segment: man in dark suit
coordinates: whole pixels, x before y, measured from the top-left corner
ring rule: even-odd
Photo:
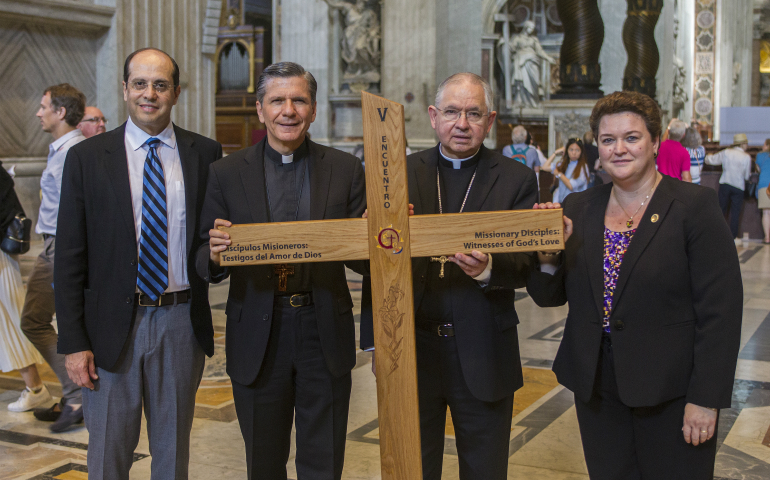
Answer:
[[[417,258],[413,260],[417,363],[424,479],[441,479],[447,405],[451,411],[456,436],[461,479],[506,479],[514,392],[523,385],[517,335],[518,318],[514,306],[515,288],[524,287],[531,263],[530,254],[486,254],[475,250],[469,255],[458,253],[451,257]],[[475,74],[461,73],[450,77],[439,86],[434,106],[429,106],[429,115],[440,142],[436,147],[407,157],[409,196],[416,215],[533,208],[538,194],[535,172],[526,167],[484,147],[483,141],[494,123],[491,89],[485,80]],[[362,324],[362,340],[372,327]]]
[[[267,139],[212,165],[201,221],[201,245],[196,263],[199,275],[215,284],[230,275],[230,287],[227,305],[227,371],[232,381],[236,410],[245,443],[249,478],[285,479],[293,417],[296,411],[296,469],[299,479],[339,479],[342,472],[351,384],[351,371],[355,363],[355,333],[351,299],[342,262],[220,268],[220,254],[230,243],[228,235],[216,228],[234,224],[361,217],[365,207],[365,180],[360,161],[352,155],[318,145],[306,138],[306,132],[315,118],[317,83],[311,74],[295,63],[281,62],[264,69],[257,87],[257,113],[267,129]]]
[[[599,158],[599,154],[598,147],[594,143],[594,136],[592,132],[589,131],[584,134],[583,138],[583,142],[587,164],[589,169],[590,173],[595,173],[596,169],[596,163]]]
[[[69,377],[83,388],[84,412],[90,436],[88,452],[89,478],[127,479],[140,433],[142,408],[146,416],[154,477],[187,479],[190,435],[193,420],[195,396],[204,369],[204,355],[214,353],[212,322],[206,283],[193,274],[195,255],[199,247],[198,224],[210,164],[222,156],[221,144],[171,124],[171,111],[180,94],[178,66],[170,56],[156,49],[143,49],[129,55],[125,62],[123,90],[129,113],[128,122],[113,131],[88,139],[69,151],[64,169],[57,235],[58,249],[54,276],[59,335],[58,352],[65,354]]]

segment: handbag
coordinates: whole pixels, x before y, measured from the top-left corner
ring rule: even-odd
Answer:
[[[753,198],[757,198],[757,192],[759,177],[759,173],[754,172],[750,174],[750,178],[745,183],[745,187],[744,191],[745,197],[750,199]]]
[[[0,250],[8,254],[23,254],[30,250],[31,229],[32,221],[26,217],[23,213],[19,213],[11,221],[7,228],[4,236],[0,245]]]

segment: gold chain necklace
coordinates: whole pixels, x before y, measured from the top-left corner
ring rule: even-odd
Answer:
[[[634,223],[633,219],[639,212],[653,193],[658,183],[657,178],[650,191],[637,209],[633,215],[629,215],[618,199],[617,195],[615,195],[615,199],[617,203],[625,214],[630,216],[626,222],[627,228],[632,228]],[[614,186],[612,192],[614,195]]]

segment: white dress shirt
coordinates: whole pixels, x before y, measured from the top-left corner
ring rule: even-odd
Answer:
[[[43,234],[56,235],[57,220],[61,190],[62,176],[65,160],[69,148],[85,139],[80,130],[75,129],[62,136],[49,145],[49,153],[46,167],[42,173],[40,182],[42,195],[37,224],[35,230],[37,234]]]
[[[750,155],[745,152],[740,146],[736,146],[721,151],[716,154],[706,156],[705,163],[712,165],[722,165],[723,172],[718,183],[730,185],[741,190],[745,190],[745,182],[750,179],[752,161]]]
[[[189,288],[186,260],[186,211],[184,179],[179,152],[172,123],[169,123],[166,129],[156,136],[161,142],[156,149],[162,164],[166,188],[168,235],[168,250],[169,284],[166,292],[180,291]],[[137,242],[138,249],[141,232],[143,183],[144,167],[149,148],[145,141],[153,137],[136,126],[129,116],[125,131],[125,142]]]

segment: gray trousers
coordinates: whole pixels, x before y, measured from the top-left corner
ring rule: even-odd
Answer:
[[[140,437],[142,406],[146,417],[151,457],[151,480],[188,478],[190,435],[193,421],[196,393],[203,374],[205,355],[194,335],[190,318],[190,303],[160,307],[137,307],[134,324],[125,348],[113,372],[97,367],[98,380],[94,382],[95,390],[83,389],[84,414],[89,436],[87,463],[90,479],[128,480],[134,452]]]
[[[70,380],[66,370],[64,355],[57,353],[57,346],[58,336],[52,324],[55,308],[53,281],[54,268],[55,236],[48,236],[44,242],[44,248],[36,260],[28,281],[27,292],[21,316],[21,329],[29,340],[38,350],[53,370],[62,386],[62,396],[66,404],[77,405],[82,403],[81,389],[75,383]]]

